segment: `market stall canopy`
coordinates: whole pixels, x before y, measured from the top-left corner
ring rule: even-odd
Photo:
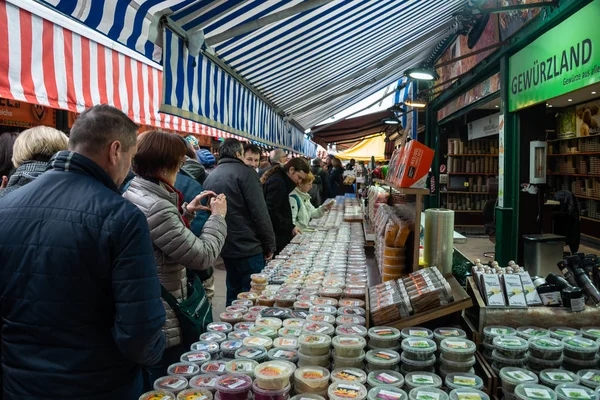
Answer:
[[[311,131],[314,141],[326,147],[326,143],[331,143],[357,141],[365,137],[384,132],[390,127],[383,123],[382,119],[392,116],[390,112],[386,110],[354,118],[345,119],[328,126],[324,125],[312,127]]]
[[[164,66],[164,93],[161,111],[191,119],[240,135],[257,136],[268,142],[284,141],[292,147],[303,146],[303,131],[397,80],[406,69],[419,65],[443,39],[457,30],[457,24],[454,15],[464,7],[466,0],[399,1],[395,0],[247,0],[163,0],[131,1],[46,0],[45,4],[79,21]]]
[[[384,153],[385,149],[385,137],[384,133],[379,135],[373,136],[362,140],[349,149],[336,155],[336,157],[342,160],[347,160],[354,159],[357,161],[370,161],[372,156],[374,156],[376,161],[384,161],[385,159]]]

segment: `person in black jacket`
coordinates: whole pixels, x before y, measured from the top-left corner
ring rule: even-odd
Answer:
[[[128,173],[136,148],[137,126],[121,111],[104,104],[83,111],[71,129],[68,151],[57,152],[49,162],[49,170],[34,181],[0,200],[0,320],[4,400],[31,399],[137,399],[143,391],[142,365],[149,366],[159,362],[166,346],[162,328],[166,320],[147,220],[139,209],[121,196],[118,187]]]
[[[332,168],[329,174],[329,178],[330,196],[328,197],[334,198],[338,195],[343,195],[343,174],[344,170],[341,161],[337,158],[333,157],[331,161],[332,161]]]
[[[278,165],[272,168],[265,173],[261,179],[263,183],[263,192],[268,209],[276,239],[278,253],[290,242],[292,238],[300,232],[298,228],[294,226],[289,200],[289,195],[295,188],[307,175],[310,171],[308,164],[303,158],[293,158],[286,163],[283,167]]]
[[[244,154],[242,143],[236,139],[231,138],[223,141],[219,150],[219,164],[206,179],[204,185],[205,190],[211,190],[218,194],[224,193],[227,198],[228,209],[226,218],[227,226],[227,235],[225,244],[221,253],[227,273],[226,277],[227,295],[226,303],[228,307],[240,292],[250,291],[250,275],[262,271],[266,260],[271,259],[276,249],[275,237],[257,172],[243,162]]]
[[[315,177],[315,181],[313,183],[313,189],[309,192],[311,195],[311,201],[314,206],[317,207],[321,206],[325,200],[329,197],[330,193],[329,186],[329,177],[327,172],[321,167],[322,161],[319,157],[312,160],[311,171]],[[320,196],[313,196],[312,192],[318,190]]]

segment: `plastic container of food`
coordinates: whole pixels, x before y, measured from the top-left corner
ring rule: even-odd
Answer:
[[[553,389],[557,386],[564,383],[579,384],[581,378],[576,374],[566,370],[558,369],[544,369],[539,374],[539,378],[541,383]]]
[[[257,284],[261,284],[268,285],[269,275],[262,273],[256,273],[250,275],[251,281],[257,283]]]
[[[600,388],[600,369],[585,369],[577,372],[577,375],[580,382],[571,382],[574,383],[579,383],[583,385],[593,389]]]
[[[364,308],[358,307],[339,307],[337,311],[337,315],[354,315],[363,316],[363,318],[366,314],[366,310]]]
[[[253,360],[247,359],[238,359],[232,360],[227,362],[226,367],[226,372],[229,374],[242,374],[247,375],[252,378],[254,378],[254,369],[258,364],[258,362]]]
[[[245,322],[255,323],[253,322],[261,315],[258,313],[253,312],[249,312],[245,314],[244,313],[243,320]]]
[[[366,338],[368,331],[364,326],[358,325],[338,325],[335,330],[335,334],[338,336],[353,336],[357,337]]]
[[[335,329],[333,325],[325,322],[312,322],[308,321],[303,327],[303,331],[308,334],[312,334],[313,333],[326,335],[331,336],[335,333]]]
[[[382,348],[387,348],[394,347],[397,345],[401,335],[400,331],[396,328],[390,327],[380,326],[382,327],[373,327],[368,330],[369,341],[370,345],[375,347]]]
[[[177,400],[213,400],[213,394],[209,391],[205,389],[186,389],[177,394]]]
[[[351,298],[343,298],[338,301],[338,306],[341,307],[358,307],[365,308],[365,301],[359,299]]]
[[[293,306],[295,310],[304,310],[308,311],[313,305],[314,304],[310,301],[304,300],[296,300]]]
[[[273,347],[276,348],[286,349],[290,350],[294,350],[298,349],[299,345],[299,343],[297,337],[291,336],[284,336],[276,338],[273,342]],[[289,328],[281,328],[284,329],[291,329]]]
[[[250,347],[254,346],[263,347],[268,350],[272,348],[273,344],[273,340],[270,338],[263,336],[250,336],[250,337],[243,339],[243,345],[246,346]]]
[[[446,374],[451,373],[458,373],[462,372],[464,373],[469,372],[476,362],[474,355],[471,359],[464,361],[459,362],[457,361],[448,360],[444,357],[444,353],[440,355],[440,360]]]
[[[556,387],[555,390],[558,399],[561,400],[580,399],[578,400],[594,399],[595,394],[593,390],[589,388],[582,385],[568,384],[561,384]]]
[[[367,396],[367,390],[365,386],[359,383],[339,382],[333,382],[329,387],[327,392],[329,400],[364,400]]]
[[[412,338],[416,338],[414,337],[420,338],[433,339],[433,332],[430,330],[426,328],[416,327],[410,327],[402,329],[401,334],[401,335],[403,339]]]
[[[243,306],[246,307],[250,307],[254,305],[254,303],[252,300],[242,299],[237,299],[231,302],[232,306],[235,305]]]
[[[269,309],[269,307],[264,306],[260,305],[256,305],[256,306],[249,307],[249,312],[261,314],[264,310]]]
[[[497,336],[512,335],[516,335],[516,329],[506,326],[494,325],[490,325],[483,328],[484,338],[484,342],[489,343],[487,344],[492,344],[493,338]]]
[[[268,360],[281,360],[288,361],[296,364],[299,359],[296,350],[290,349],[274,348],[268,351]]]
[[[289,397],[289,393],[291,389],[291,385],[289,384],[284,388],[280,390],[273,390],[263,389],[258,386],[256,381],[252,384],[252,388],[254,395],[254,400],[287,400]]]
[[[585,360],[594,360],[596,357],[600,346],[598,344],[595,340],[587,339],[583,337],[570,337],[566,338],[563,338],[564,349],[563,352],[564,356],[572,359]]]
[[[562,366],[563,368],[573,372],[577,372],[584,369],[592,369],[597,368],[600,361],[600,357],[596,354],[595,358],[591,360],[574,359],[564,356]]]
[[[432,340],[424,338],[407,338],[401,342],[401,347],[406,358],[418,361],[426,361],[430,359],[432,355],[436,352],[437,348],[436,343]]]
[[[580,330],[568,327],[558,326],[554,327],[549,327],[550,335],[551,337],[557,339],[561,340],[566,337],[569,337],[582,336],[582,332]]]
[[[214,374],[205,374],[203,375],[198,375],[194,377],[189,379],[189,387],[196,389],[203,389],[215,394],[216,389],[215,387],[218,376]]]
[[[329,353],[332,340],[330,336],[321,334],[303,334],[298,338],[299,345],[299,349],[302,354],[308,356],[321,356]]]
[[[524,358],[526,354],[529,347],[528,341],[524,339],[517,336],[498,336],[493,339],[493,344],[497,353],[501,356],[509,358],[516,359]]]
[[[267,350],[263,347],[256,346],[252,347],[243,347],[239,349],[235,352],[235,359],[248,359],[256,361],[259,363],[265,361],[267,358]]]
[[[556,360],[547,360],[539,359],[530,355],[526,360],[526,365],[528,369],[537,373],[541,372],[542,370],[549,369],[555,369],[561,367],[563,360],[562,356]],[[521,367],[523,366],[513,364],[512,366],[517,366]],[[504,366],[510,366],[506,363],[504,363]]]
[[[296,302],[296,297],[297,293],[281,293],[277,294],[275,298],[276,300],[275,306],[277,307],[284,308],[289,308],[293,307],[295,300]]]
[[[180,361],[189,363],[193,363],[199,366],[203,365],[202,364],[211,360],[211,356],[208,352],[200,351],[190,351],[181,355]]]
[[[367,376],[362,369],[356,368],[346,367],[348,368],[338,368],[334,369],[331,373],[331,379],[332,383],[340,382],[359,383],[364,384],[367,380]]]
[[[501,365],[501,367],[508,366],[523,367],[526,361],[527,361],[527,357],[517,358],[509,358],[502,354],[497,351],[499,350],[494,350],[492,353],[492,359],[497,365]],[[554,363],[549,365],[555,365]],[[541,360],[544,361],[546,360]]]
[[[332,353],[332,357],[334,362],[335,368],[364,368],[363,362],[366,355],[364,351],[361,351],[358,356],[347,357],[343,357],[339,356],[335,350]]]
[[[226,322],[234,325],[235,324],[242,321],[244,313],[242,312],[231,312],[227,311],[219,314],[219,318],[222,322]]]
[[[168,375],[175,375],[184,377],[188,379],[200,373],[200,367],[196,364],[188,362],[179,362],[170,365],[167,370]]]
[[[371,370],[392,369],[397,366],[400,360],[400,356],[398,352],[391,350],[383,349],[381,350],[369,350],[366,354],[366,360]]]
[[[596,340],[600,338],[600,327],[584,327],[580,329],[580,330],[585,338],[589,339]]]
[[[324,305],[314,305],[309,309],[309,313],[327,313],[332,315],[336,315],[338,309],[334,306]]]
[[[294,372],[295,384],[296,390],[305,393],[321,393],[327,390],[329,385],[330,373],[326,368],[315,366],[311,366],[307,367],[300,367]]]
[[[282,327],[298,328],[302,328],[306,321],[305,319],[294,318],[290,318],[283,321]]]
[[[191,351],[201,351],[206,352],[210,354],[212,359],[213,359],[217,358],[220,351],[220,345],[216,342],[196,342],[191,345]]]
[[[237,331],[233,331],[228,333],[227,338],[230,340],[235,340],[242,341],[247,337],[248,337],[252,336],[249,331]]]
[[[469,388],[481,390],[484,386],[483,380],[478,376],[474,374],[466,373],[448,373],[445,378],[445,385],[451,390],[461,388]]]
[[[546,329],[533,326],[524,326],[526,327],[521,327],[517,328],[517,336],[518,336],[526,340],[528,340],[533,337],[537,337],[550,336],[550,332]]]
[[[291,376],[294,372],[296,368],[292,363],[284,361],[267,361],[256,366],[254,372],[256,384],[260,389],[277,390],[281,390],[285,388],[289,385]]]
[[[407,400],[408,396],[405,391],[395,386],[388,385],[386,386],[377,386],[370,389],[367,396],[368,400]]]
[[[188,380],[184,377],[177,375],[167,376],[159,378],[154,382],[153,387],[156,390],[163,391],[167,391],[176,394],[180,392],[188,387]]]
[[[477,350],[475,343],[470,340],[463,338],[454,338],[446,338],[441,341],[439,347],[441,352],[444,356],[446,360],[461,362],[467,361],[471,359]]]
[[[255,325],[254,322],[240,322],[234,325],[234,331],[249,331]]]
[[[210,374],[221,375],[226,374],[226,367],[227,361],[223,360],[213,360],[203,364],[200,368],[201,373],[206,374]]]
[[[282,321],[280,318],[266,317],[261,317],[256,319],[255,324],[256,327],[261,326],[271,328],[275,331],[282,327]]]
[[[338,287],[323,287],[318,292],[319,296],[324,297],[332,298],[336,299],[340,299],[342,295],[343,289]]]
[[[241,374],[226,374],[226,375],[219,377],[216,382],[215,387],[219,395],[222,400],[246,400],[249,392],[252,386],[252,380],[249,376]]]
[[[214,342],[219,343],[219,344],[227,339],[227,335],[225,333],[221,332],[204,332],[206,333],[202,333],[199,337],[199,341],[204,342]]]
[[[400,363],[402,366],[404,373],[416,372],[421,371],[427,371],[431,369],[435,365],[436,361],[436,355],[431,355],[430,359],[424,360],[419,360],[419,361],[407,358],[403,351],[400,358]]]
[[[533,338],[529,339],[529,355],[539,359],[548,360],[556,360],[561,358],[563,353],[564,345],[561,340],[559,340],[547,337],[541,337],[537,338]]]
[[[448,400],[449,398],[448,394],[438,388],[425,386],[426,387],[418,387],[410,390],[409,395],[409,400],[419,400],[424,399],[428,400],[432,399],[439,400]]]
[[[357,325],[364,326],[366,325],[366,321],[365,317],[353,315],[355,316],[349,315],[341,315],[336,317],[336,325]]]
[[[304,354],[300,351],[297,352],[299,358],[298,362],[298,366],[318,366],[326,368],[330,367],[330,359],[331,355],[329,351],[326,355],[312,356]]]
[[[516,367],[505,367],[499,370],[499,376],[502,382],[502,388],[505,394],[514,394],[515,389],[517,385],[524,383],[530,384],[534,384],[538,383],[538,378],[536,374],[525,369]]]
[[[263,292],[259,297],[258,296],[257,302],[259,306],[273,307],[275,304],[276,300],[275,295],[267,294]]]
[[[290,398],[290,400],[326,400],[324,396],[327,396],[327,390],[325,390],[325,391],[321,393],[324,395],[321,395],[313,393],[309,393],[307,392],[298,394]],[[298,392],[297,388],[295,392]]]
[[[553,400],[557,399],[557,395],[553,389],[539,384],[524,383],[517,386],[514,393],[515,398],[519,400],[524,400],[547,399]]]
[[[335,336],[332,340],[332,344],[335,350],[335,354],[339,357],[357,357],[362,354],[364,359],[364,349],[366,345],[366,340],[359,336]]]
[[[239,305],[233,305],[226,307],[225,311],[235,313],[233,312],[243,313],[241,314],[248,312],[248,307]]]
[[[227,333],[232,331],[232,326],[230,323],[226,322],[212,322],[207,325],[207,331],[210,332],[221,332],[225,334],[225,337]]]
[[[278,336],[277,331],[275,328],[262,325],[256,325],[249,330],[249,331],[252,336],[261,336],[268,337],[272,339],[276,338]]]
[[[243,341],[237,340],[228,340],[223,342],[220,346],[221,350],[221,357],[224,358],[233,359],[235,356],[235,352],[239,349],[243,347]]]
[[[170,392],[162,390],[155,390],[144,393],[140,396],[138,400],[176,400],[176,399],[175,395]]]
[[[490,400],[490,398],[487,394],[480,390],[469,388],[460,388],[454,389],[449,393],[449,399],[452,400]]]
[[[376,370],[368,373],[367,382],[370,387],[381,386],[395,386],[401,388],[404,384],[404,376],[400,373],[396,371],[392,370]]]
[[[314,314],[309,314],[306,319],[308,321],[307,324],[311,322],[323,322],[331,324],[335,323],[336,319],[333,315],[325,313],[318,313]]]
[[[256,293],[252,292],[242,292],[237,295],[237,299],[242,300],[249,300],[253,301],[253,302],[257,300],[258,296]]]

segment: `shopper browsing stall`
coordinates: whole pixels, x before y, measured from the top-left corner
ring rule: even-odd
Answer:
[[[328,210],[333,206],[334,202],[330,201],[319,207],[314,207],[311,201],[311,197],[309,193],[316,177],[310,172],[294,190],[293,190],[289,196],[289,201],[292,213],[292,220],[295,226],[302,231],[304,231],[308,229],[311,219],[321,218],[324,214],[326,210]]]

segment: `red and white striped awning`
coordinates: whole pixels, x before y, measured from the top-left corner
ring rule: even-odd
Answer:
[[[0,0],[0,37],[5,39],[0,40],[0,97],[67,110],[79,113],[96,104],[108,104],[120,109],[137,123],[176,131],[222,138],[234,137],[246,141],[246,139],[196,122],[158,112],[162,94],[162,68],[156,64],[137,59],[116,50],[108,43],[104,45],[5,0]]]

